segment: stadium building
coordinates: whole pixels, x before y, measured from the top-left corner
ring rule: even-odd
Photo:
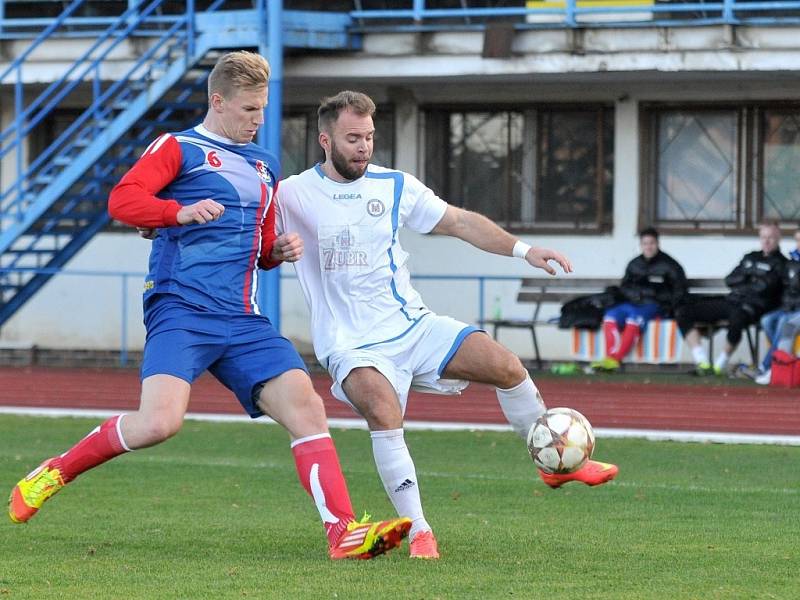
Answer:
[[[320,159],[314,111],[320,98],[346,88],[367,92],[378,102],[375,162],[414,173],[448,202],[482,212],[530,243],[562,250],[574,261],[576,277],[621,277],[627,262],[639,252],[637,231],[650,224],[662,231],[661,247],[682,264],[690,278],[723,278],[744,253],[758,248],[756,225],[764,219],[777,219],[789,235],[800,219],[800,2],[657,2],[653,0],[387,1],[113,2],[0,1],[0,125],[3,129],[0,172],[0,284],[0,346],[137,351],[143,346],[139,289],[150,246],[127,228],[108,222],[104,207],[109,189],[155,135],[188,127],[205,114],[204,82],[209,66],[222,51],[243,48],[258,49],[271,59],[274,85],[263,144],[280,149],[285,176],[301,171]],[[403,234],[418,287],[432,309],[472,323],[493,316],[530,318],[532,306],[516,300],[520,277],[547,277],[517,260],[488,255],[453,239]],[[309,349],[308,314],[289,265],[269,285],[281,295],[268,308],[278,315],[283,333]],[[541,328],[542,355],[563,360],[577,351],[570,332]],[[523,357],[532,357],[531,338],[524,330],[507,330],[500,339]],[[792,248],[791,236],[784,235],[783,250]]]

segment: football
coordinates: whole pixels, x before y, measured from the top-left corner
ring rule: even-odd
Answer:
[[[580,412],[567,408],[551,408],[541,415],[529,430],[527,441],[528,449],[536,466],[548,473],[571,473],[581,468],[592,455],[595,443],[594,433],[588,420]]]

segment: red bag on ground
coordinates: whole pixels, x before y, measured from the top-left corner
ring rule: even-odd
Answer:
[[[784,387],[800,387],[800,360],[799,358],[781,350],[776,350],[773,354],[770,385]]]

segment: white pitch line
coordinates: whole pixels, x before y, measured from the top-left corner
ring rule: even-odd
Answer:
[[[598,438],[639,438],[654,441],[667,441],[705,443],[778,445],[800,446],[800,436],[741,433],[701,432],[613,428],[594,428]],[[24,416],[61,417],[80,417],[107,418],[125,412],[98,409],[18,407],[0,407],[0,414],[7,414]],[[405,421],[404,428],[408,430],[455,431],[511,431],[511,427],[506,424],[466,423],[423,421]],[[186,419],[198,421],[255,423],[260,424],[275,424],[273,420],[265,417],[257,419],[252,419],[246,415],[207,413],[186,413]],[[367,430],[366,422],[362,419],[330,418],[328,422],[331,428]]]
[[[756,444],[777,445],[800,446],[800,436],[790,435],[738,433],[678,431],[634,429],[594,428],[597,437],[605,438],[642,438],[654,441],[668,441],[710,443],[747,444]]]

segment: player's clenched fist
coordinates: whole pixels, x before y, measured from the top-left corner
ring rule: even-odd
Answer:
[[[304,247],[302,238],[296,233],[286,233],[278,236],[275,240],[271,254],[271,260],[276,261],[295,262],[301,258],[303,254]]]
[[[142,227],[136,227],[137,231],[140,237],[148,240],[152,240],[156,238],[158,233],[156,228]]]
[[[197,224],[202,224],[217,220],[221,217],[225,210],[223,205],[211,199],[205,199],[193,204],[182,207],[177,214],[177,220],[180,225]]]

